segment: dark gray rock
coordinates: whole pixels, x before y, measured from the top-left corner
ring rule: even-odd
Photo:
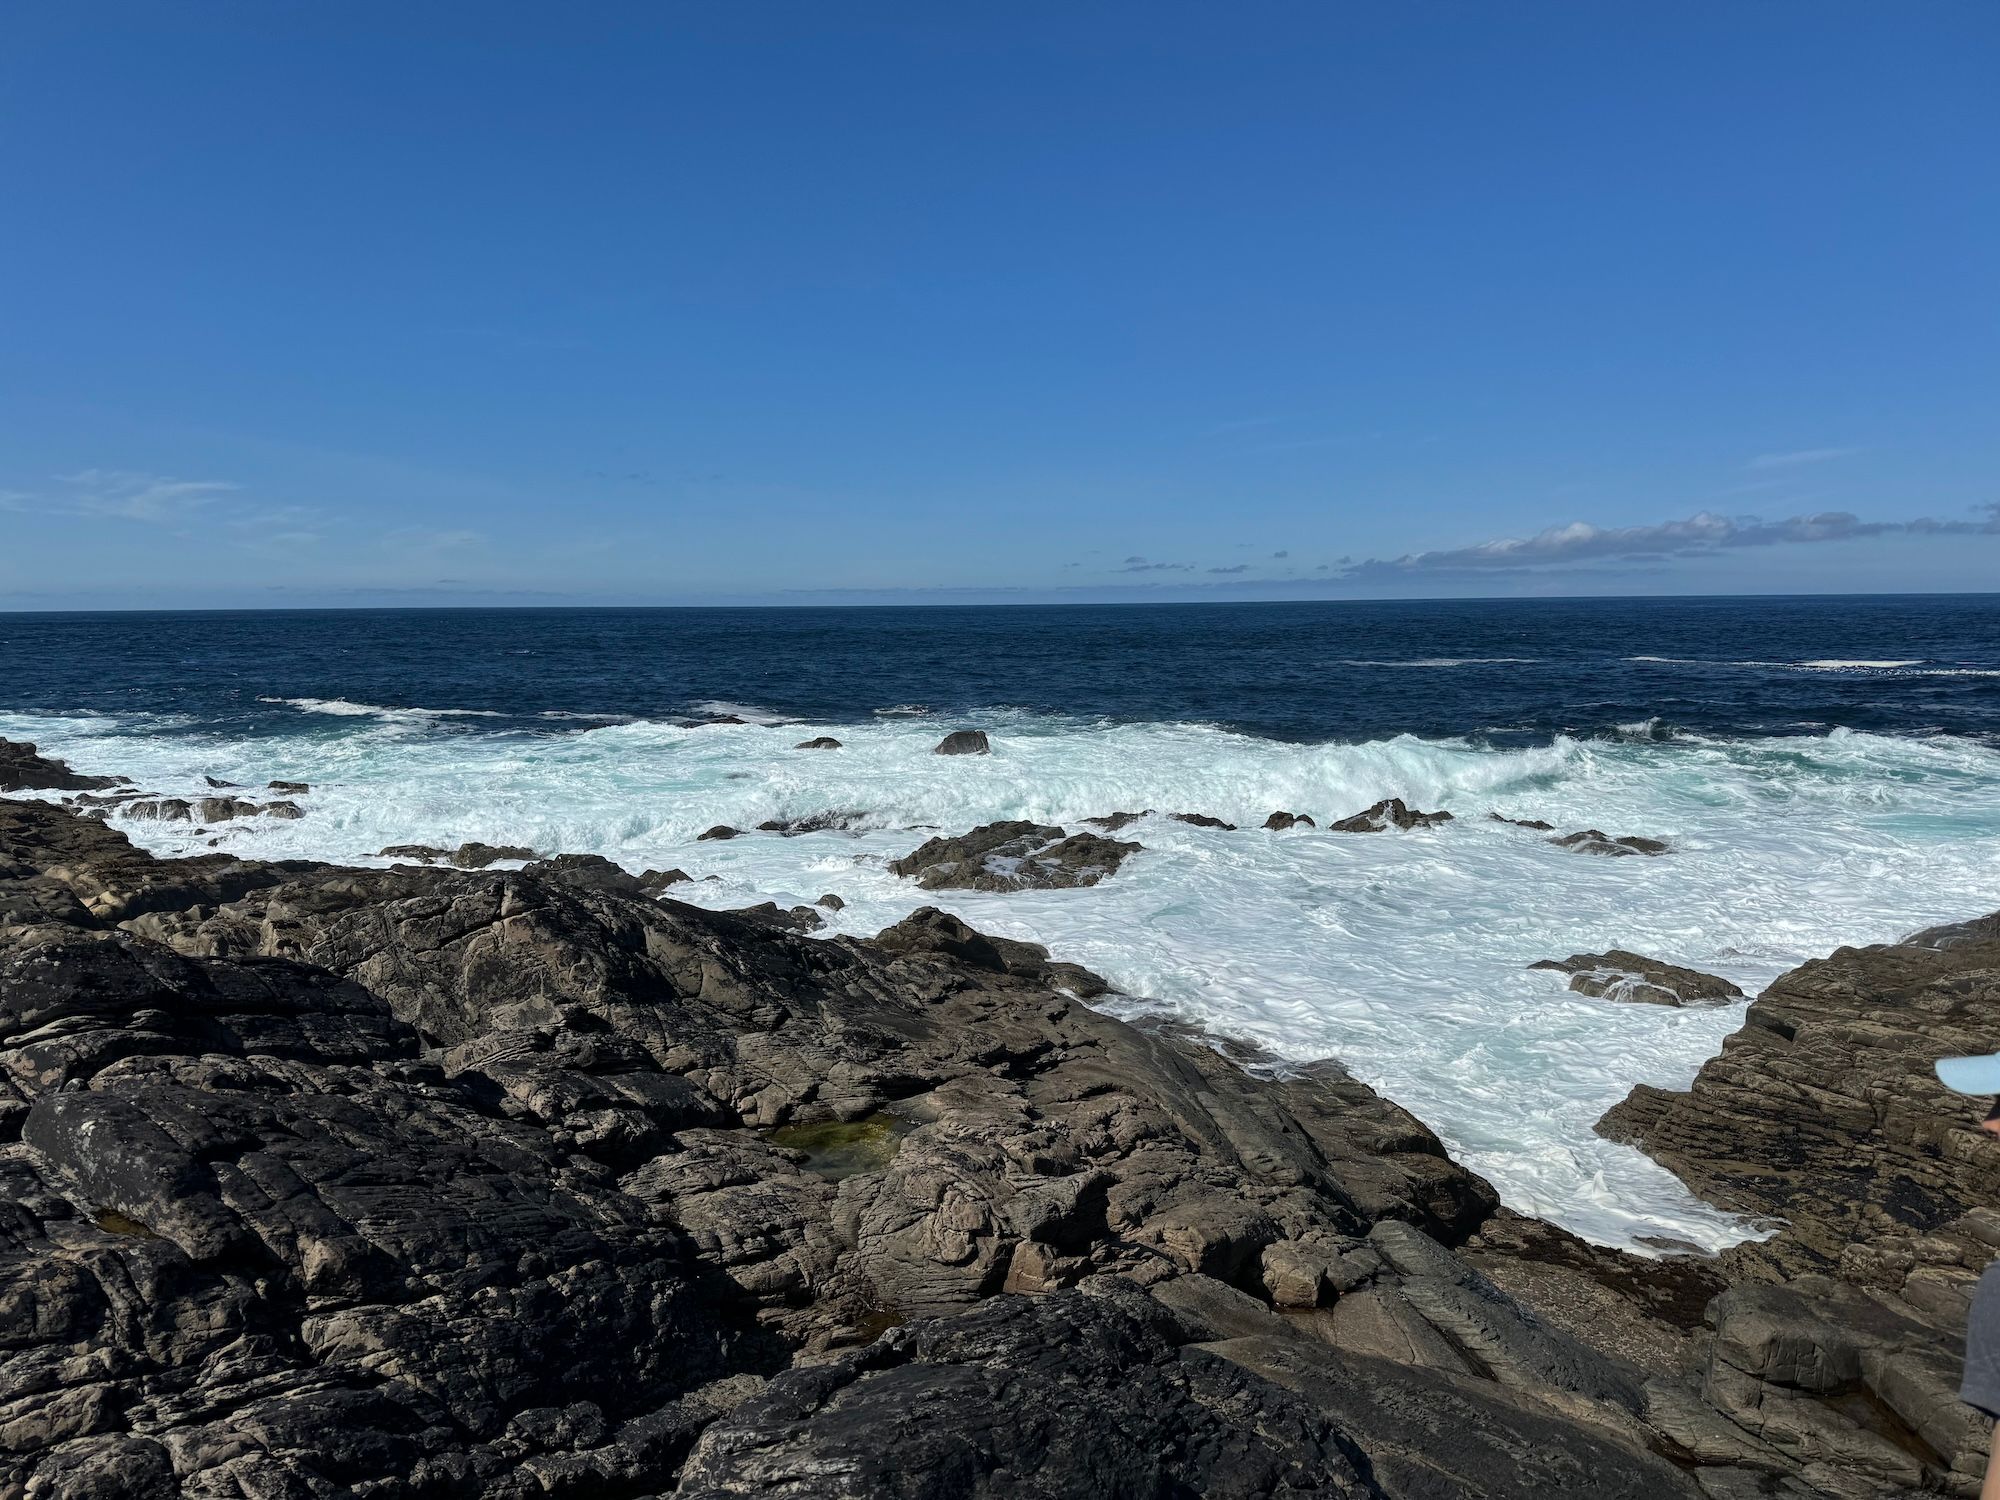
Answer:
[[[483,869],[498,861],[530,861],[537,858],[536,850],[522,846],[498,846],[474,841],[461,844],[450,856],[450,862],[460,869]]]
[[[953,838],[931,838],[907,856],[889,863],[888,868],[897,875],[915,879],[925,890],[960,889],[1001,892],[1025,889],[1073,888],[1093,885],[1117,870],[1126,858],[1142,849],[1140,844],[1113,840],[1091,833],[1068,834],[1063,828],[1020,821],[988,824]]]
[[[1194,813],[1176,813],[1169,816],[1174,820],[1195,826],[1225,831],[1236,831],[1237,826],[1209,815]]]
[[[827,810],[791,818],[766,820],[757,825],[758,831],[779,833],[787,837],[830,831],[850,831],[862,823],[868,815],[864,812],[857,810]]]
[[[697,841],[718,841],[731,839],[740,836],[741,831],[729,825],[715,825],[697,836]]]
[[[1265,830],[1282,831],[1297,827],[1317,827],[1314,819],[1308,815],[1284,811],[1273,811],[1262,826]]]
[[[420,844],[399,844],[385,847],[379,851],[377,857],[430,863],[449,860],[451,852],[438,847]]]
[[[287,796],[304,795],[310,793],[311,787],[307,782],[274,780],[267,783],[267,790]]]
[[[824,918],[811,906],[801,905],[782,909],[774,902],[765,902],[746,908],[727,909],[728,915],[793,932],[804,933],[816,931],[825,925]]]
[[[1328,825],[1328,831],[1360,833],[1432,827],[1454,819],[1449,811],[1423,812],[1410,809],[1401,799],[1392,797],[1381,801],[1359,813]]]
[[[1717,976],[1614,948],[1600,954],[1575,954],[1561,960],[1542,960],[1528,966],[1532,970],[1549,970],[1569,975],[1569,990],[1585,995],[1615,1000],[1677,1007],[1722,1005],[1744,999],[1743,992],[1730,981]]]
[[[959,730],[950,733],[937,745],[934,753],[942,755],[965,755],[990,753],[990,742],[985,732],[977,730]]]
[[[835,750],[843,748],[841,740],[830,736],[817,736],[796,744],[794,748],[800,750]]]
[[[0,738],[0,793],[27,790],[58,790],[81,791],[103,790],[124,784],[124,778],[108,776],[89,776],[74,772],[64,762],[40,756],[34,744]]]
[[[1133,823],[1151,815],[1151,809],[1139,811],[1119,811],[1106,815],[1081,819],[1085,823],[1108,832],[1117,832]]]

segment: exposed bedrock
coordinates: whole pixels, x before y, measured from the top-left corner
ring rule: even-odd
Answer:
[[[967,729],[952,732],[945,736],[935,748],[934,753],[941,755],[982,755],[990,753],[990,740],[984,731]]]
[[[0,793],[27,790],[63,790],[78,791],[101,790],[125,784],[124,778],[112,776],[92,776],[75,773],[65,762],[41,756],[34,744],[0,738]]]
[[[1089,833],[1070,834],[1060,827],[1021,821],[1005,821],[984,825],[959,836],[931,838],[907,856],[889,863],[888,868],[930,890],[958,889],[1001,892],[1023,889],[1073,888],[1093,885],[1116,871],[1126,858],[1142,850],[1142,845]]]
[[[1568,975],[1570,991],[1594,997],[1675,1007],[1722,1005],[1743,999],[1743,992],[1730,981],[1711,974],[1639,955],[1628,950],[1612,949],[1600,954],[1575,954],[1560,960],[1542,960],[1527,966],[1532,970],[1549,970]]]
[[[608,862],[566,855],[515,871],[151,859],[110,828],[43,803],[0,803],[0,1491],[36,1496],[817,1497],[1320,1495],[1395,1499],[1883,1495],[1951,1485],[1984,1437],[1931,1401],[1938,1377],[1905,1324],[1879,1320],[1858,1343],[1807,1308],[1802,1362],[1781,1305],[1734,1292],[1700,1313],[1720,1284],[1715,1261],[1641,1261],[1505,1212],[1420,1122],[1329,1063],[1287,1067],[1177,1025],[1132,1026],[1077,1002],[1105,981],[928,907],[870,939],[800,937],[767,919],[654,900]]]
[[[1600,1132],[1639,1145],[1712,1202],[1783,1225],[1773,1239],[1729,1251],[1721,1262],[1734,1281],[1783,1284],[1740,1287],[1710,1310],[1716,1333],[1703,1382],[1708,1398],[1796,1458],[1813,1456],[1892,1491],[1925,1465],[1958,1493],[1972,1493],[1985,1448],[1984,1425],[1954,1399],[1965,1314],[1979,1274],[2000,1252],[2000,1143],[1972,1128],[1979,1105],[1944,1090],[1931,1071],[1937,1056],[2000,1051],[2000,918],[1999,914],[1808,962],[1775,981],[1748,1007],[1744,1023],[1683,1093],[1641,1086],[1603,1117]],[[1867,1416],[1893,1413],[1889,1430]]]

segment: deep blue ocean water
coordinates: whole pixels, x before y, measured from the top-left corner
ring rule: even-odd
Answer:
[[[663,716],[718,702],[754,704],[799,719],[848,723],[900,705],[924,705],[943,717],[992,706],[1130,721],[1192,720],[1288,740],[1368,740],[1398,733],[1483,736],[1520,744],[1649,720],[1710,735],[1816,733],[1832,728],[1989,737],[2000,732],[2000,595],[1883,597],[920,608],[418,610],[0,615],[0,708],[29,712],[151,712],[237,733],[289,728],[284,698],[495,712],[486,728],[549,727],[545,713]]]

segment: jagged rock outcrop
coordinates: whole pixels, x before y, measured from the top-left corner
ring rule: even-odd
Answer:
[[[112,776],[90,776],[74,772],[65,762],[40,756],[34,743],[0,739],[0,792],[31,790],[91,791],[112,788],[124,784],[124,778]]]
[[[1087,887],[1114,873],[1141,845],[1088,833],[1069,834],[1064,828],[1021,821],[1007,821],[985,825],[958,836],[931,838],[909,855],[889,863],[888,868],[897,875],[912,878],[927,890],[963,889],[985,891]]]
[[[1378,802],[1360,813],[1328,824],[1328,831],[1360,833],[1431,827],[1454,820],[1450,811],[1424,812],[1411,809],[1399,798],[1391,797]]]
[[[1862,1495],[1946,1482],[1907,1447],[1893,1472],[1858,1406],[1849,1431],[1775,1393],[1799,1371],[1776,1303],[1718,1301],[1713,1334],[1696,1326],[1713,1263],[1643,1263],[1513,1216],[1413,1118],[1329,1063],[1284,1066],[1172,1024],[1130,1025],[1076,1002],[1104,980],[928,907],[871,939],[799,937],[764,919],[660,901],[608,860],[566,855],[514,871],[152,859],[105,825],[43,803],[0,802],[0,1485],[33,1496],[1039,1496],[1342,1495],[1393,1500]],[[1983,1437],[1926,1402],[1940,1364],[1886,1322],[1836,1349],[1801,1400],[1840,1414],[1855,1361],[1870,1392],[1966,1474]]]
[[[1532,970],[1550,970],[1569,976],[1569,990],[1586,996],[1675,1007],[1721,1005],[1744,999],[1742,991],[1732,982],[1711,974],[1615,948],[1600,954],[1575,954],[1560,960],[1542,960],[1527,966]]]
[[[493,845],[476,841],[462,843],[450,857],[450,861],[454,866],[464,869],[482,869],[500,861],[531,861],[537,858],[536,851],[525,846]]]
[[[767,820],[757,825],[758,831],[779,833],[787,837],[830,831],[852,831],[869,816],[863,810],[822,810],[821,811],[790,818],[779,818]]]
[[[1315,820],[1309,815],[1280,810],[1272,812],[1262,826],[1265,830],[1280,831],[1288,830],[1296,827],[1317,827]]]

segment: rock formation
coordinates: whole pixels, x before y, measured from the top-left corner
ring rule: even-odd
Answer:
[[[12,741],[0,737],[0,793],[27,790],[59,790],[86,791],[107,789],[124,784],[120,777],[83,775],[73,771],[64,762],[41,757],[33,743]]]
[[[1068,834],[1063,828],[1022,821],[1007,821],[985,825],[953,838],[931,838],[906,857],[890,862],[888,868],[897,875],[910,877],[927,890],[961,889],[987,891],[1086,887],[1115,872],[1124,860],[1143,846],[1090,833]]]
[[[1709,1200],[1778,1226],[1774,1238],[1727,1252],[1722,1265],[1741,1284],[1714,1305],[1703,1387],[1707,1399],[1814,1472],[1825,1463],[1884,1494],[1932,1481],[1971,1495],[1985,1448],[1984,1423],[1954,1400],[1964,1318],[1978,1274],[2000,1253],[2000,1142],[1971,1128],[1981,1110],[1936,1082],[1931,1066],[1938,1056],[2000,1051],[2000,916],[1917,933],[1899,943],[1841,950],[1782,975],[1749,1006],[1743,1024],[1683,1093],[1641,1086],[1599,1122],[1603,1134],[1639,1145]],[[1816,1480],[1834,1492],[1838,1474]],[[1891,1413],[1891,1429],[1869,1416]]]
[[[1361,812],[1328,825],[1328,831],[1362,833],[1430,827],[1454,820],[1450,811],[1424,812],[1411,809],[1399,798],[1392,797],[1380,801]]]
[[[959,730],[949,733],[935,748],[934,753],[941,755],[969,755],[990,753],[990,743],[985,732],[977,730]]]

